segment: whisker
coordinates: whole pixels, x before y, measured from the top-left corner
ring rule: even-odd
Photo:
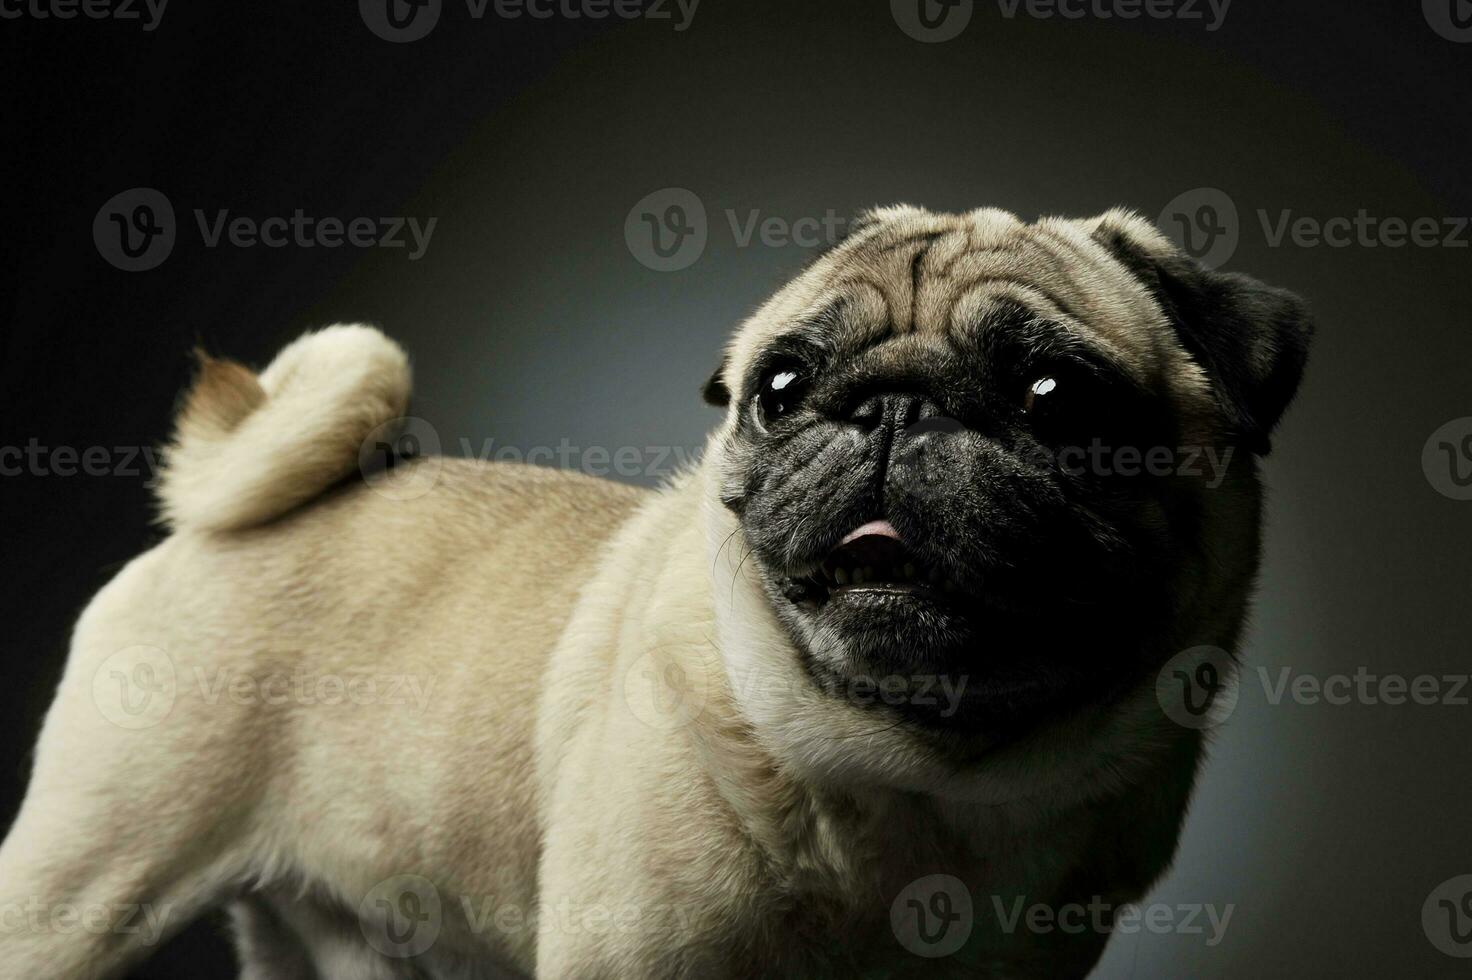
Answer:
[[[731,581],[729,600],[734,598],[734,587],[744,565],[746,561],[752,554],[752,549],[747,545],[742,556],[739,560]]]
[[[905,719],[902,718],[890,726],[872,731],[856,733],[845,735],[823,737],[819,740],[833,741],[846,740],[851,738],[870,737],[891,731],[905,724]]]
[[[711,574],[714,579],[716,572],[716,566],[718,565],[721,553],[730,542],[732,538],[741,531],[738,525],[726,538],[718,548],[713,560]]]

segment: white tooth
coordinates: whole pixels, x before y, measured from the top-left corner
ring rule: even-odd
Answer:
[[[842,586],[848,584],[849,577],[845,569],[839,568],[834,571],[834,578],[838,585]]]

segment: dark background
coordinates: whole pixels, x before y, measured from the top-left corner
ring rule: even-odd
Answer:
[[[1178,862],[1151,900],[1235,905],[1224,942],[1208,948],[1202,936],[1116,936],[1100,976],[1452,976],[1468,966],[1437,951],[1422,930],[1421,903],[1440,882],[1472,871],[1472,706],[1271,704],[1254,668],[1298,673],[1465,674],[1472,670],[1472,504],[1438,494],[1421,466],[1422,448],[1438,426],[1472,414],[1472,249],[1271,246],[1257,212],[1414,218],[1472,215],[1468,173],[1472,46],[1440,37],[1415,0],[1355,4],[1236,0],[1219,31],[1188,21],[1006,18],[985,1],[959,38],[929,45],[908,37],[883,1],[704,0],[686,31],[668,21],[471,19],[462,0],[449,0],[432,35],[393,45],[369,32],[354,2],[173,2],[154,32],[120,20],[0,19],[4,163],[2,446],[133,447],[162,442],[195,343],[258,365],[305,328],[348,319],[380,322],[415,358],[417,408],[450,453],[539,447],[697,447],[717,416],[696,397],[729,328],[806,259],[804,247],[737,244],[726,211],[792,220],[902,200],[944,210],[994,204],[1023,214],[1089,214],[1124,203],[1155,217],[1182,193],[1220,188],[1238,207],[1240,242],[1229,264],[1305,293],[1321,325],[1305,388],[1264,468],[1271,490],[1267,554],[1241,700],[1200,783]],[[145,474],[67,477],[30,472],[0,480],[5,541],[0,711],[0,829],[19,806],[33,742],[80,608],[119,565],[155,540]],[[410,262],[405,249],[204,247],[192,211],[246,215],[438,217],[426,256]],[[178,213],[178,243],[160,267],[130,274],[105,263],[92,239],[93,216],[115,194],[140,185],[162,190]],[[637,261],[623,230],[636,201],[669,186],[693,190],[708,212],[709,245],[681,271],[656,272]],[[232,976],[220,921],[195,925],[136,974],[152,978]],[[652,483],[663,471],[648,452],[635,480]]]

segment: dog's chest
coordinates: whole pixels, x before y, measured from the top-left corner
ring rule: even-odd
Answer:
[[[1079,859],[1087,836],[1083,827],[1060,827],[1044,819],[1020,824],[1012,813],[964,808],[947,811],[903,803],[860,812],[830,813],[815,821],[788,878],[779,882],[768,915],[752,919],[727,918],[717,945],[727,950],[753,950],[753,964],[782,964],[782,975],[824,977],[982,976],[1025,952],[1030,944],[1009,910],[1054,897]]]

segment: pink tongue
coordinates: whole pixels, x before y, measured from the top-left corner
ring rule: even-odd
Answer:
[[[857,528],[842,539],[840,546],[844,545],[866,536],[879,536],[900,540],[900,536],[888,520],[875,520],[867,523]]]

